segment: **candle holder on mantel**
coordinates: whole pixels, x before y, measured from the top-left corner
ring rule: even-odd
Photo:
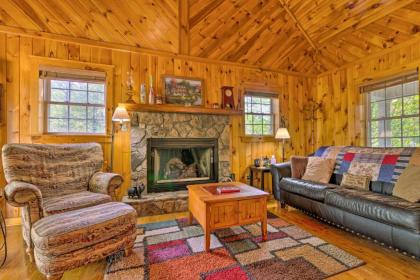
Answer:
[[[133,98],[134,94],[135,96],[134,85],[134,81],[133,77],[132,70],[131,70],[127,72],[127,76],[126,87],[127,87],[126,94],[128,97],[126,103],[132,104],[136,104],[135,100]]]

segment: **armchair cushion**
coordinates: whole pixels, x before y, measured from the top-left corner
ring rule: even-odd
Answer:
[[[80,192],[61,196],[47,198],[43,199],[43,206],[44,216],[49,216],[55,214],[66,212],[88,207],[110,202],[112,201],[110,196],[105,194],[89,192],[89,191]]]
[[[106,194],[110,195],[114,200],[115,198],[115,191],[123,182],[123,178],[121,175],[113,173],[97,172],[92,176],[92,177],[89,182],[89,190],[92,192]]]
[[[18,181],[14,181],[10,183],[5,187],[5,195],[6,199],[10,204],[14,206],[19,207],[27,206],[28,203],[36,201],[36,202],[40,203],[42,196],[41,192],[38,187],[32,184]]]

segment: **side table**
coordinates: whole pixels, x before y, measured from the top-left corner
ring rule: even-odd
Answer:
[[[260,189],[264,191],[264,183],[265,175],[266,173],[270,173],[270,167],[266,167],[262,166],[263,167],[250,166],[250,185],[253,186],[254,177],[254,173],[259,172],[261,173],[261,178]]]

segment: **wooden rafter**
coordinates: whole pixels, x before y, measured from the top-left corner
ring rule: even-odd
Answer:
[[[309,36],[296,17],[285,2],[284,0],[278,0],[281,5],[283,8],[295,23],[298,28],[301,32],[302,34],[309,43],[313,49],[317,51],[319,50],[315,43]]]

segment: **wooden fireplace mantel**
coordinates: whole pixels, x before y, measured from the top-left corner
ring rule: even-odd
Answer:
[[[161,105],[156,104],[150,105],[152,104],[140,104],[120,103],[119,106],[124,106],[128,111],[137,112],[156,112],[179,113],[199,114],[222,115],[230,115],[234,116],[237,115],[241,115],[244,113],[243,110],[236,110],[218,109],[203,107],[195,107],[193,106],[189,107],[176,105],[164,104],[159,104]]]

